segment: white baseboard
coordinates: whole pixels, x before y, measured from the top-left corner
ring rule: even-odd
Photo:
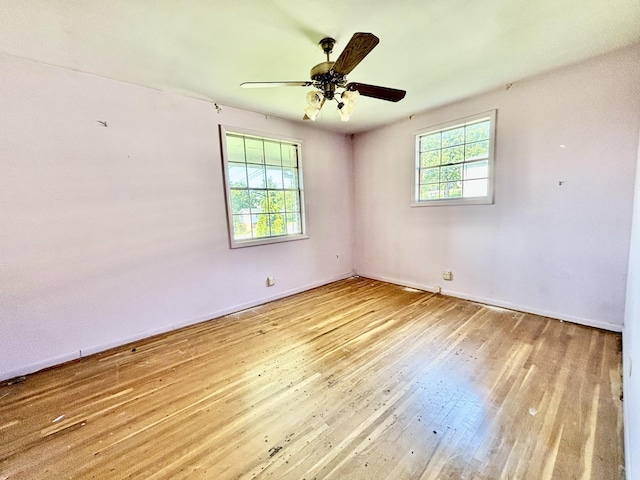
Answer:
[[[22,376],[57,365],[71,361],[79,358],[79,352],[76,351],[40,361],[17,369],[0,372],[0,381],[2,381]]]
[[[112,342],[84,347],[79,350],[41,361],[16,369],[0,372],[0,380],[4,380],[33,373],[37,371],[143,339],[213,319],[260,305],[356,275],[425,291],[435,292],[435,287],[373,274],[348,272],[335,277],[285,291],[261,299],[257,301],[242,303],[214,311],[202,317],[181,320],[169,326],[143,332],[134,336],[124,337]],[[615,324],[543,310],[490,298],[471,295],[461,292],[445,289],[440,293],[447,295],[476,302],[529,313],[587,326],[618,332],[622,332],[622,326]]]
[[[615,332],[622,332],[622,325],[586,318],[569,315],[557,312],[544,310],[524,305],[521,305],[496,299],[472,295],[463,292],[459,292],[452,290],[442,289],[441,294],[450,296],[480,303],[504,308],[556,319],[573,323],[592,327]],[[430,292],[435,292],[435,287],[396,279],[389,277],[358,272],[355,275],[373,279]]]
[[[132,336],[120,338],[114,341],[98,345],[84,346],[77,351],[71,352],[24,366],[16,369],[0,372],[0,381],[26,375],[51,367],[133,342],[188,326],[215,319],[228,314],[234,313],[286,297],[341,280],[352,277],[355,273],[349,272],[334,277],[285,291],[251,302],[247,302],[220,309],[198,318],[182,319],[171,325],[157,329],[145,331]]]

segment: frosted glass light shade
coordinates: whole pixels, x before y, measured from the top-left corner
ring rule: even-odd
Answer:
[[[308,107],[304,109],[304,112],[310,120],[315,121],[317,115],[320,110],[319,108],[312,107]]]
[[[354,110],[350,108],[345,104],[343,107],[338,110],[341,120],[345,122],[349,120]]]
[[[353,113],[358,99],[360,95],[358,91],[344,91],[341,95],[341,105],[339,108],[339,113],[342,121],[348,121]]]
[[[318,91],[311,91],[307,93],[306,98],[307,106],[304,110],[305,114],[314,122],[323,102],[323,95]]]
[[[307,106],[310,107],[319,108],[321,103],[322,103],[323,96],[320,92],[316,91],[309,91],[306,96]]]
[[[353,109],[355,106],[358,100],[360,95],[358,91],[354,90],[355,91],[346,91],[342,93],[341,98],[342,102],[347,106],[349,106]]]

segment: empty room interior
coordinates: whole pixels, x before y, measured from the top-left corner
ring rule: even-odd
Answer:
[[[330,479],[640,479],[640,4],[637,0],[473,1],[425,0],[323,2],[194,0],[190,2],[6,0],[0,6],[0,480],[77,478]]]

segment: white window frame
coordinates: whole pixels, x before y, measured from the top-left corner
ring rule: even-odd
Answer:
[[[304,191],[302,157],[302,151],[303,143],[301,139],[293,138],[275,134],[255,131],[237,127],[220,125],[220,137],[222,153],[222,159],[228,229],[231,248],[238,248],[292,241],[309,238],[307,231],[306,210],[304,198]],[[227,145],[227,133],[268,140],[289,143],[297,147],[297,166],[298,176],[297,180],[300,208],[301,233],[275,235],[257,238],[239,239],[234,239],[234,224],[229,173]],[[251,189],[247,185],[247,190]]]
[[[418,130],[414,132],[415,138],[415,157],[411,204],[412,207],[456,205],[467,205],[494,204],[494,198],[495,143],[496,119],[496,109]],[[488,163],[488,172],[487,195],[479,197],[463,197],[436,199],[420,200],[420,138],[424,136],[446,130],[479,122],[484,119],[490,119],[490,129]],[[467,163],[464,160],[461,164]]]

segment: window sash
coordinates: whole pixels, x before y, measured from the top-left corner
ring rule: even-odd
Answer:
[[[302,144],[301,140],[220,125],[220,131],[230,247],[235,248],[302,239],[307,238],[302,173]]]
[[[415,164],[411,206],[421,206],[480,204],[493,204],[494,153],[496,109],[424,129],[415,132]]]

